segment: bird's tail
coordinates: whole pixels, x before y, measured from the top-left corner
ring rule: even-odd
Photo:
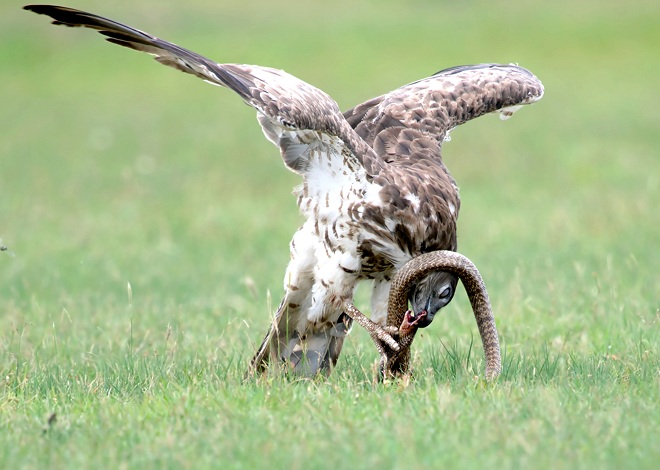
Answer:
[[[336,364],[342,349],[345,338],[351,329],[352,319],[343,312],[333,326],[317,331],[302,335],[291,326],[291,320],[297,316],[291,314],[283,301],[265,337],[256,353],[252,359],[246,376],[250,377],[265,372],[268,366],[279,367],[297,376],[312,377],[319,373],[328,374]]]

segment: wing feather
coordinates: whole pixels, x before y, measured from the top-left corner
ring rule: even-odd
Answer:
[[[257,117],[266,137],[280,148],[284,163],[290,170],[304,175],[316,169],[329,175],[321,179],[326,185],[332,174],[346,175],[340,168],[368,181],[394,178],[396,171],[387,164],[423,159],[440,160],[440,146],[454,127],[487,113],[500,111],[502,118],[508,118],[518,107],[538,101],[543,95],[543,85],[530,71],[515,65],[486,64],[452,67],[366,102],[342,114],[336,102],[324,92],[283,71],[259,66],[216,63],[198,54],[121,23],[93,14],[65,7],[45,5],[28,5],[24,9],[53,17],[53,24],[89,28],[99,31],[110,42],[153,55],[160,63],[196,76],[210,83],[231,89],[257,111]],[[317,171],[314,180],[319,180]]]
[[[441,146],[451,129],[469,120],[490,112],[498,111],[510,115],[517,107],[537,101],[543,95],[543,87],[536,77],[521,67],[510,65],[483,64],[471,66],[453,67],[368,101],[345,113],[348,122],[374,150],[385,166],[374,179],[375,184],[383,188],[380,193],[384,209],[376,207],[365,213],[363,223],[378,235],[377,239],[387,247],[399,243],[399,250],[390,249],[393,262],[397,263],[396,255],[400,252],[416,253],[445,249],[456,250],[456,223],[460,208],[458,187],[441,159]],[[413,229],[412,235],[395,225],[392,231],[383,230],[380,220],[388,217],[393,221],[406,221],[404,225]]]
[[[216,63],[196,53],[124,24],[90,13],[66,7],[46,5],[29,5],[24,8],[35,13],[47,15],[54,19],[53,24],[94,29],[104,35],[109,42],[153,55],[162,64],[196,76],[212,84],[229,88],[235,92],[248,104],[257,110],[259,122],[267,138],[280,147],[285,164],[293,171],[299,173],[310,167],[308,147],[325,147],[320,154],[330,159],[340,155],[342,160],[349,159],[351,168],[367,168],[366,176],[377,169],[378,161],[373,152],[347,123],[335,101],[321,90],[283,71],[260,66]]]
[[[476,65],[452,67],[439,72],[430,77],[414,82],[357,106],[344,114],[348,122],[366,142],[374,147],[379,157],[387,161],[393,157],[389,150],[395,147],[403,129],[411,129],[433,136],[440,146],[453,128],[470,120],[491,112],[499,112],[502,118],[507,118],[522,106],[539,100],[543,95],[543,85],[530,71],[516,65],[480,64]]]

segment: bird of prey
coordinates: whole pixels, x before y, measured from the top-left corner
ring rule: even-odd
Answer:
[[[233,91],[257,111],[257,119],[267,139],[279,147],[285,167],[301,176],[303,182],[294,190],[300,212],[306,219],[290,241],[291,258],[284,277],[284,295],[266,336],[251,363],[250,372],[263,371],[272,361],[295,373],[309,375],[331,371],[340,354],[344,340],[354,320],[366,328],[380,352],[386,347],[397,350],[396,333],[385,326],[388,293],[392,276],[412,257],[435,250],[457,250],[456,224],[460,205],[458,189],[441,157],[442,144],[453,128],[469,120],[496,111],[505,119],[521,106],[541,99],[544,86],[530,71],[516,65],[484,64],[452,67],[365,102],[342,114],[336,102],[323,91],[281,70],[252,65],[222,64],[131,27],[90,13],[60,6],[28,5],[25,9],[54,18],[53,24],[97,29],[109,42],[151,54],[159,62]],[[422,278],[411,291],[410,302],[422,328],[430,324],[438,310],[451,302],[458,281],[454,274],[438,270]],[[354,289],[359,281],[373,280],[370,319],[353,305]]]

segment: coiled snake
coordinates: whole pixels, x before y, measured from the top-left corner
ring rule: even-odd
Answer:
[[[498,336],[488,294],[482,278],[477,268],[467,257],[453,251],[436,251],[417,256],[405,264],[397,273],[392,282],[388,302],[387,327],[398,327],[398,338],[399,350],[395,351],[385,346],[381,359],[380,366],[381,377],[389,377],[407,372],[409,368],[411,346],[418,328],[417,324],[419,317],[415,318],[414,313],[408,309],[409,291],[420,278],[432,271],[439,270],[456,274],[463,283],[471,304],[483,345],[486,361],[485,379],[492,380],[501,373],[501,356]]]

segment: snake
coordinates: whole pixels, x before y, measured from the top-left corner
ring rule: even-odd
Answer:
[[[463,255],[456,252],[440,250],[422,254],[411,259],[399,269],[392,281],[388,299],[387,318],[387,328],[398,328],[398,352],[386,347],[380,361],[380,375],[381,379],[408,373],[410,366],[410,351],[417,329],[418,316],[408,309],[409,294],[416,282],[431,271],[446,271],[455,274],[463,284],[471,304],[482,342],[486,361],[485,376],[487,380],[493,380],[498,377],[502,369],[499,339],[490,301],[484,281],[477,268],[472,261]]]

